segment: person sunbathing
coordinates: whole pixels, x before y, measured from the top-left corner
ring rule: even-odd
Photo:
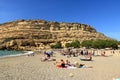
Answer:
[[[56,61],[56,59],[51,59],[53,58],[46,56],[48,55],[44,55],[41,59],[41,62],[48,61]]]
[[[92,66],[86,66],[85,64],[81,64],[76,61],[74,64],[75,67],[80,68],[92,68]]]
[[[44,55],[41,59],[41,61],[46,61],[51,58],[47,57],[47,55]]]
[[[66,60],[65,65],[67,66],[71,66],[70,61]]]
[[[63,59],[61,59],[60,62],[55,62],[57,63],[56,66],[60,68],[66,68],[65,63]]]
[[[80,58],[80,60],[85,61],[91,61],[92,59],[92,58],[91,54],[87,54],[89,55],[85,56],[85,58]]]
[[[75,63],[74,61],[74,66],[78,68],[82,68],[84,65],[85,64],[80,64],[76,61]]]

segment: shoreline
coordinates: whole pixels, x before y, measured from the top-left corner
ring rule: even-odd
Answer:
[[[8,55],[0,56],[0,59],[12,57],[16,57],[23,56],[30,55],[34,53],[37,54],[35,53],[40,53],[44,51],[49,51],[49,48],[48,50],[44,49],[46,50],[41,49],[43,50],[30,51],[21,51],[21,53],[17,54],[12,55],[14,54]],[[86,49],[86,50],[91,51],[95,50],[95,54],[96,52],[95,56],[101,56],[101,54],[104,50],[106,53],[106,55],[112,56],[110,55],[116,54],[120,54],[120,49],[116,50],[111,50],[99,49],[92,49],[94,50],[90,49]],[[56,50],[52,49],[50,49],[56,52],[57,51],[58,52],[60,50],[54,49]],[[83,50],[85,49],[81,49],[79,50]],[[63,50],[64,50],[64,49],[60,49]],[[75,50],[77,50],[76,48]],[[114,51],[114,53],[112,52]],[[66,50],[67,49],[65,49],[65,50]],[[73,50],[74,50],[74,49],[73,48]]]
[[[21,51],[21,53],[17,54],[12,55],[14,54],[7,55],[1,56],[0,55],[0,59],[6,58],[15,57],[23,56],[30,55],[34,53],[34,51]]]
[[[46,50],[41,49],[43,50],[30,51],[21,51],[21,53],[17,54],[12,55],[14,54],[8,55],[0,56],[0,59],[3,58],[16,57],[23,56],[30,55],[37,52],[38,53],[40,53],[44,51],[49,51],[49,49],[47,50],[45,49]],[[89,51],[90,51],[90,52],[94,50],[96,54],[94,55],[97,56],[101,56],[101,54],[104,50],[107,54],[106,55],[120,54],[120,49],[116,50],[111,50],[101,49],[85,49]],[[60,51],[57,49],[53,50],[55,49],[50,49],[51,50],[57,52],[55,51]],[[80,50],[86,50],[84,49],[79,49]],[[77,50],[77,49],[73,49],[73,50]],[[64,49],[60,49],[63,50],[64,50]],[[112,52],[114,51],[114,53]],[[66,50],[67,49],[65,49],[65,50]]]

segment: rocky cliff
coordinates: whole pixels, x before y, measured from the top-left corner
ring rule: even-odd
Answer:
[[[49,48],[49,45],[60,41],[62,43],[63,47],[66,42],[70,42],[75,40],[79,40],[81,42],[85,40],[89,40],[102,39],[111,39],[105,36],[105,35],[98,32],[94,28],[89,25],[85,24],[75,23],[55,22],[51,22],[43,20],[18,20],[16,21],[10,22],[2,24],[0,24],[0,49],[6,49],[23,50],[30,50],[44,48]]]

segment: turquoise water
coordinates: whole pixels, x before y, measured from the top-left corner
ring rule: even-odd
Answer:
[[[0,57],[4,56],[8,56],[13,55],[22,54],[22,51],[17,51],[13,50],[7,51],[9,50],[0,50]]]

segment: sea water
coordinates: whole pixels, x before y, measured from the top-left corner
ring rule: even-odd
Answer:
[[[0,50],[0,58],[8,57],[19,56],[32,54],[35,52],[31,51],[21,51],[9,50]]]

